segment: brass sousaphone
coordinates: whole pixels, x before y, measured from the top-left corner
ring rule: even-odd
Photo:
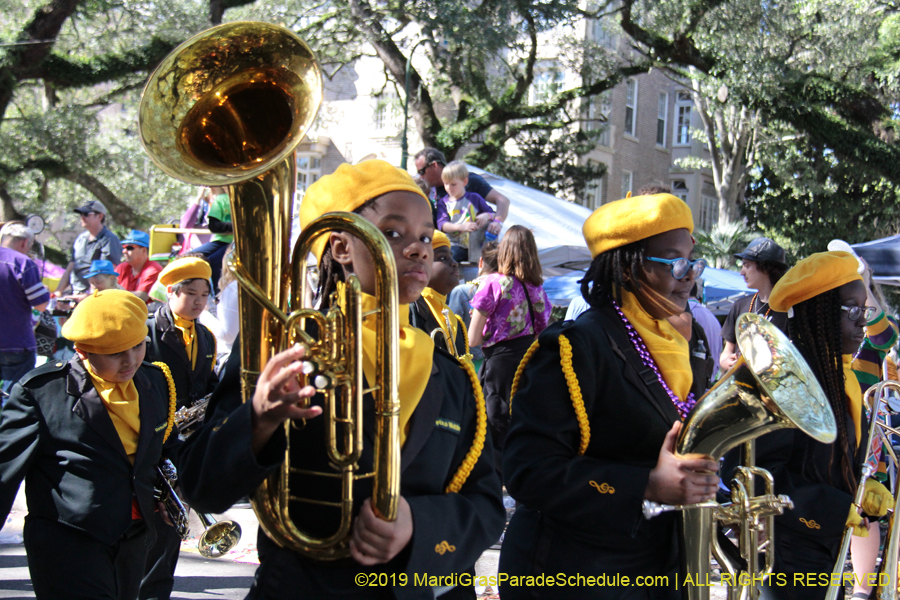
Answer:
[[[290,505],[298,501],[323,502],[297,498],[288,487],[292,472],[290,443],[282,469],[267,480],[250,499],[264,531],[281,546],[322,560],[347,557],[353,481],[373,474],[356,474],[356,463],[362,448],[361,395],[372,390],[378,413],[373,502],[374,513],[386,520],[395,520],[399,496],[399,448],[397,384],[398,325],[396,269],[388,243],[375,227],[357,215],[331,212],[309,225],[299,238],[292,262],[288,257],[296,175],[295,149],[313,121],[323,96],[321,69],[311,50],[299,37],[283,27],[264,23],[240,22],[217,26],[194,37],[175,49],[150,77],[143,94],[140,113],[140,135],[146,151],[163,172],[194,185],[229,186],[236,251],[229,265],[240,284],[242,395],[245,402],[251,401],[262,366],[276,353],[299,341],[309,347],[309,380],[324,392],[328,459],[339,471],[320,475],[340,478],[343,497],[330,505],[342,509],[341,527],[332,535],[319,539],[305,534],[292,522]],[[324,316],[312,309],[300,309],[306,295],[305,259],[315,240],[333,230],[347,231],[361,239],[371,251],[381,276],[375,286],[380,308],[374,311],[381,344],[378,378],[371,390],[361,390],[362,373],[359,329],[363,316],[359,309],[358,285],[353,277],[339,290],[336,307]],[[321,339],[312,339],[303,329],[307,319],[316,321]],[[284,423],[289,441],[293,424]]]

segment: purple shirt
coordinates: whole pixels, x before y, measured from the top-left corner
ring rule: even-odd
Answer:
[[[439,230],[443,231],[443,225],[447,223],[457,223],[462,222],[470,204],[473,208],[476,215],[486,212],[493,213],[493,209],[489,206],[482,196],[476,193],[468,192],[457,203],[452,212],[448,208],[448,202],[452,202],[450,196],[446,195],[437,201],[436,208],[436,223]],[[460,232],[447,233],[452,244],[460,245]]]
[[[25,255],[4,247],[0,247],[0,312],[3,316],[4,324],[0,329],[0,351],[10,352],[36,349],[36,344],[32,316],[32,307],[37,306],[49,301],[49,291],[43,283],[37,265]]]
[[[552,308],[550,300],[542,286],[535,286],[524,284],[516,278],[497,273],[486,276],[471,302],[472,307],[487,315],[487,319],[483,332],[483,347],[489,347],[499,342],[526,336],[535,336],[544,330],[548,324]],[[534,323],[532,323],[528,303],[525,296],[526,286],[534,314]]]

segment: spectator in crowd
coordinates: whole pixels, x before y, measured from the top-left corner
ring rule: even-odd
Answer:
[[[98,200],[92,200],[74,210],[80,215],[81,226],[86,230],[75,239],[71,258],[54,293],[59,296],[71,286],[73,295],[85,295],[89,288],[86,275],[90,270],[93,260],[107,259],[115,265],[119,264],[122,254],[122,248],[118,237],[106,227],[107,208]]]
[[[719,362],[721,370],[725,372],[734,365],[738,357],[737,341],[734,329],[738,316],[746,312],[761,314],[787,334],[788,317],[785,313],[772,310],[768,302],[770,293],[777,282],[788,270],[785,251],[772,240],[764,237],[759,237],[750,242],[743,252],[733,255],[742,260],[741,273],[750,289],[758,290],[752,297],[746,297],[735,302],[721,329],[724,346]]]
[[[34,234],[22,223],[7,223],[0,232],[0,312],[4,317],[4,326],[0,328],[0,379],[3,383],[3,390],[7,391],[24,375],[35,367],[36,357],[36,345],[31,310],[45,311],[49,301],[49,292],[43,283],[37,265],[27,255],[34,241]]]
[[[714,361],[713,379],[718,372],[719,366],[719,358],[722,348],[722,342],[721,327],[716,317],[707,307],[702,304],[703,294],[703,280],[699,278],[694,283],[688,303],[688,307],[694,318],[703,329],[711,353]]]
[[[37,598],[136,599],[147,550],[152,537],[146,520],[155,517],[160,505],[153,498],[160,458],[176,454],[179,437],[171,431],[173,416],[168,400],[171,383],[161,368],[144,362],[147,306],[132,294],[118,289],[94,293],[77,306],[61,333],[75,344],[76,354],[67,362],[51,361],[26,375],[13,389],[0,418],[0,524],[5,522],[24,478],[28,510],[24,528],[24,544],[34,593]]]
[[[468,335],[470,346],[481,346],[485,359],[481,372],[488,417],[498,458],[501,454],[509,424],[509,408],[510,392],[514,375],[519,364],[534,340],[548,326],[552,305],[543,287],[542,271],[533,234],[525,226],[515,225],[508,230],[500,243],[498,251],[498,272],[485,278],[471,302],[473,309]]]
[[[146,302],[150,301],[149,294],[163,267],[156,262],[149,259],[149,253],[150,237],[148,233],[133,229],[122,243],[123,255],[123,262],[115,268],[118,278],[118,282],[122,289],[133,292]]]
[[[208,227],[208,218],[210,207],[210,198],[212,194],[210,187],[202,187],[196,197],[191,200],[187,209],[183,214],[180,221],[180,227],[183,229],[199,229]],[[182,250],[182,254],[189,252],[203,245],[210,241],[210,235],[188,233],[183,236]]]
[[[238,303],[239,285],[232,272],[226,268],[227,261],[234,251],[234,244],[231,244],[223,259],[222,272],[218,285],[219,289],[219,295],[215,318],[207,311],[202,314],[199,320],[210,329],[216,338],[218,354],[217,363],[217,372],[225,364],[240,330],[240,316]]]
[[[436,201],[436,228],[447,235],[451,244],[451,251],[453,259],[458,262],[468,261],[469,249],[469,234],[484,228],[495,235],[500,233],[502,223],[496,219],[493,211],[479,194],[465,191],[468,174],[465,164],[460,161],[453,161],[444,168],[442,174],[443,181],[448,193]]]
[[[159,308],[147,321],[150,334],[150,343],[147,350],[147,360],[160,361],[168,366],[175,386],[177,410],[192,405],[212,392],[219,380],[214,370],[216,363],[216,342],[212,333],[196,320],[206,307],[211,291],[209,278],[211,271],[209,264],[200,258],[181,258],[170,263],[159,275],[159,282],[166,286],[168,302]],[[149,524],[156,530],[156,541],[148,553],[144,579],[141,584],[140,598],[168,599],[171,594],[181,541],[177,532],[156,515]]]
[[[429,197],[432,203],[432,208],[436,221],[436,200],[448,195],[443,184],[442,174],[447,161],[443,153],[434,148],[426,147],[418,152],[414,158],[414,163],[420,178],[422,178],[431,189]],[[489,203],[496,206],[496,218],[502,223],[507,219],[510,202],[507,198],[494,189],[479,175],[470,172],[466,186],[466,191],[477,193]]]
[[[211,187],[211,192],[214,196],[208,214],[208,226],[212,234],[210,241],[192,251],[198,253],[204,257],[211,266],[213,287],[217,285],[221,273],[222,259],[228,247],[234,240],[230,198],[224,187]]]
[[[100,291],[110,289],[120,289],[117,282],[118,278],[118,274],[115,268],[111,262],[106,260],[97,260],[92,262],[92,270],[85,275],[90,285],[93,292],[95,290]]]
[[[474,280],[457,286],[449,295],[447,303],[451,310],[462,319],[467,329],[470,327],[472,307],[471,302],[480,285],[488,275],[498,272],[497,259],[499,242],[495,241],[486,242],[482,249],[482,253],[478,263],[479,270],[478,275]],[[473,361],[479,361],[483,359],[481,347],[470,347],[470,352],[473,357]]]

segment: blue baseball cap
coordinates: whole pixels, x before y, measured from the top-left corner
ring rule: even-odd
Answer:
[[[145,248],[149,248],[150,240],[149,234],[145,232],[137,230],[132,230],[125,239],[121,241],[122,246],[129,244],[143,247]]]
[[[112,262],[105,260],[94,260],[92,263],[90,272],[85,275],[85,279],[89,279],[91,277],[102,274],[111,275],[118,275]]]

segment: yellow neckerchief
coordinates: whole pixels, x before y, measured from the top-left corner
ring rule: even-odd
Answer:
[[[845,392],[849,400],[848,409],[854,424],[856,439],[857,448],[861,442],[861,422],[862,400],[862,394],[859,382],[852,368],[853,354],[843,354],[842,359]]]
[[[186,350],[191,362],[191,368],[195,369],[198,350],[198,345],[195,341],[194,322],[193,320],[184,319],[172,313],[174,320],[174,326],[178,329],[181,334]]]
[[[90,378],[110,416],[130,461],[134,464],[138,444],[140,427],[139,395],[132,379],[125,383],[117,383],[106,381],[94,372],[88,360],[84,358],[83,363]]]
[[[642,339],[659,369],[665,382],[680,400],[684,401],[690,392],[693,376],[690,364],[688,341],[667,321],[655,319],[647,313],[633,294],[623,289],[621,310]]]
[[[401,309],[399,313],[400,328],[399,335],[399,360],[398,369],[400,382],[398,382],[400,406],[399,424],[401,445],[405,442],[408,423],[420,400],[431,374],[434,344],[427,333],[410,325],[408,311]],[[363,343],[363,370],[369,386],[375,385],[377,345],[380,341],[375,330],[376,315],[372,315],[363,319],[362,339]],[[377,306],[375,297],[362,293],[361,304],[363,313],[374,310]]]

